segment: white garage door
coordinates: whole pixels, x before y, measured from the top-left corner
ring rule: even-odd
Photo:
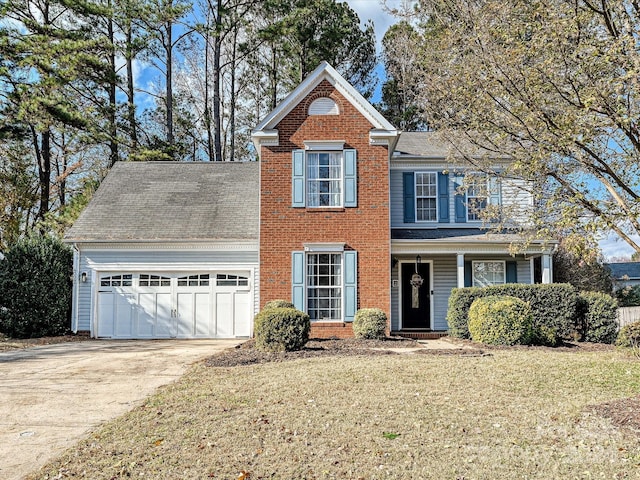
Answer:
[[[123,338],[219,338],[248,337],[251,333],[251,297],[248,273],[121,273],[100,275],[98,295],[97,328],[98,337]]]

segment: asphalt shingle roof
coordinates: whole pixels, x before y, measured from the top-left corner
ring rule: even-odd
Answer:
[[[640,262],[628,262],[624,263],[610,263],[606,264],[611,271],[612,275],[615,279],[623,279],[623,277],[630,279],[640,279]]]
[[[392,229],[391,234],[391,239],[404,240],[431,240],[435,241],[439,240],[451,242],[515,242],[522,239],[517,234],[507,233],[496,233],[478,228],[466,228],[462,229],[448,228],[440,228],[436,229]]]
[[[259,208],[259,164],[255,162],[208,162],[204,163],[178,162],[119,162],[113,167],[84,211],[65,236],[66,241],[189,240],[256,240],[258,236]]]
[[[402,132],[396,145],[395,152],[404,155],[424,157],[447,157],[451,149],[451,145],[439,139],[437,132]]]

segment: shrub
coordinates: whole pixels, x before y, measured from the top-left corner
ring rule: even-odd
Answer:
[[[620,347],[627,348],[631,348],[636,350],[640,349],[640,321],[638,321],[627,325],[621,328],[616,340],[615,344]]]
[[[534,285],[516,284],[506,284],[482,288],[476,287],[457,288],[453,290],[449,300],[447,318],[450,336],[461,338],[470,338],[468,327],[468,314],[471,304],[478,298],[496,295],[504,295],[516,297],[530,304],[533,314],[533,326],[540,343],[552,345],[558,343],[561,338],[572,338],[575,332],[577,293],[570,284],[538,284]]]
[[[264,309],[256,315],[254,321],[254,330],[256,347],[262,350],[276,352],[300,350],[309,340],[310,324],[310,319],[307,314],[293,308],[275,307]]]
[[[636,285],[632,286],[627,286],[620,288],[615,291],[615,295],[618,301],[620,307],[625,307],[640,306],[640,285]]]
[[[492,345],[503,345],[530,344],[532,340],[532,332],[533,316],[531,306],[527,303],[515,297],[507,296],[489,296],[477,299],[472,304],[469,310],[469,330],[473,340]]]
[[[354,318],[353,325],[353,331],[356,338],[373,339],[384,338],[387,325],[387,317],[384,311],[377,308],[365,308],[357,311]]]
[[[609,295],[598,292],[581,292],[579,296],[578,307],[578,328],[580,335],[580,339],[584,341],[602,343],[613,343],[616,339],[618,326],[617,323],[617,301]]]
[[[277,299],[278,300],[273,300],[266,303],[264,306],[263,310],[265,310],[275,308],[295,308],[294,304],[290,302],[285,300]]]
[[[4,260],[0,261],[0,330],[8,336],[16,338],[29,338],[61,335],[68,331],[70,326],[71,295],[72,255],[71,249],[55,238],[43,236],[32,236],[18,241],[6,254]]]

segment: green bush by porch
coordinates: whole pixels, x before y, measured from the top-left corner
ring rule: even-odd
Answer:
[[[533,317],[531,306],[517,297],[503,295],[499,295],[477,298],[472,304],[469,310],[469,329],[471,337],[475,341],[493,345],[514,345],[518,344],[525,345],[531,344],[533,340],[533,329],[532,325]]]
[[[534,343],[551,344],[557,344],[562,338],[569,339],[576,335],[575,323],[578,294],[574,287],[569,284],[538,284],[534,285],[518,284],[506,284],[487,287],[470,287],[453,289],[449,300],[447,318],[450,336],[461,338],[470,338],[469,327],[469,308],[476,299],[489,296],[502,295],[512,296],[529,303],[533,314],[533,327],[537,337]]]
[[[580,339],[589,342],[607,343],[611,344],[616,340],[618,328],[617,320],[617,300],[611,296],[607,294],[599,292],[581,292],[579,296],[577,316],[577,328],[580,334]]]
[[[381,309],[375,308],[364,308],[358,310],[355,315],[353,325],[353,330],[355,338],[374,339],[384,338],[387,325],[387,316]]]

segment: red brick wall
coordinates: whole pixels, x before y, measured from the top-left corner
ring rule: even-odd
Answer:
[[[369,132],[373,126],[328,82],[323,81],[284,118],[277,127],[279,134],[279,147],[261,147],[261,202],[260,249],[261,303],[276,299],[291,299],[291,251],[303,251],[303,243],[326,242],[345,242],[345,249],[358,251],[358,308],[375,307],[383,309],[390,319],[390,251],[388,150],[386,146],[369,146]],[[305,140],[345,140],[345,148],[355,148],[357,152],[358,194],[358,207],[340,209],[292,208],[292,150],[303,149]],[[307,116],[308,107],[314,99],[329,95],[339,106],[341,115]],[[322,323],[312,326],[312,337],[348,337],[353,335],[351,325]]]

